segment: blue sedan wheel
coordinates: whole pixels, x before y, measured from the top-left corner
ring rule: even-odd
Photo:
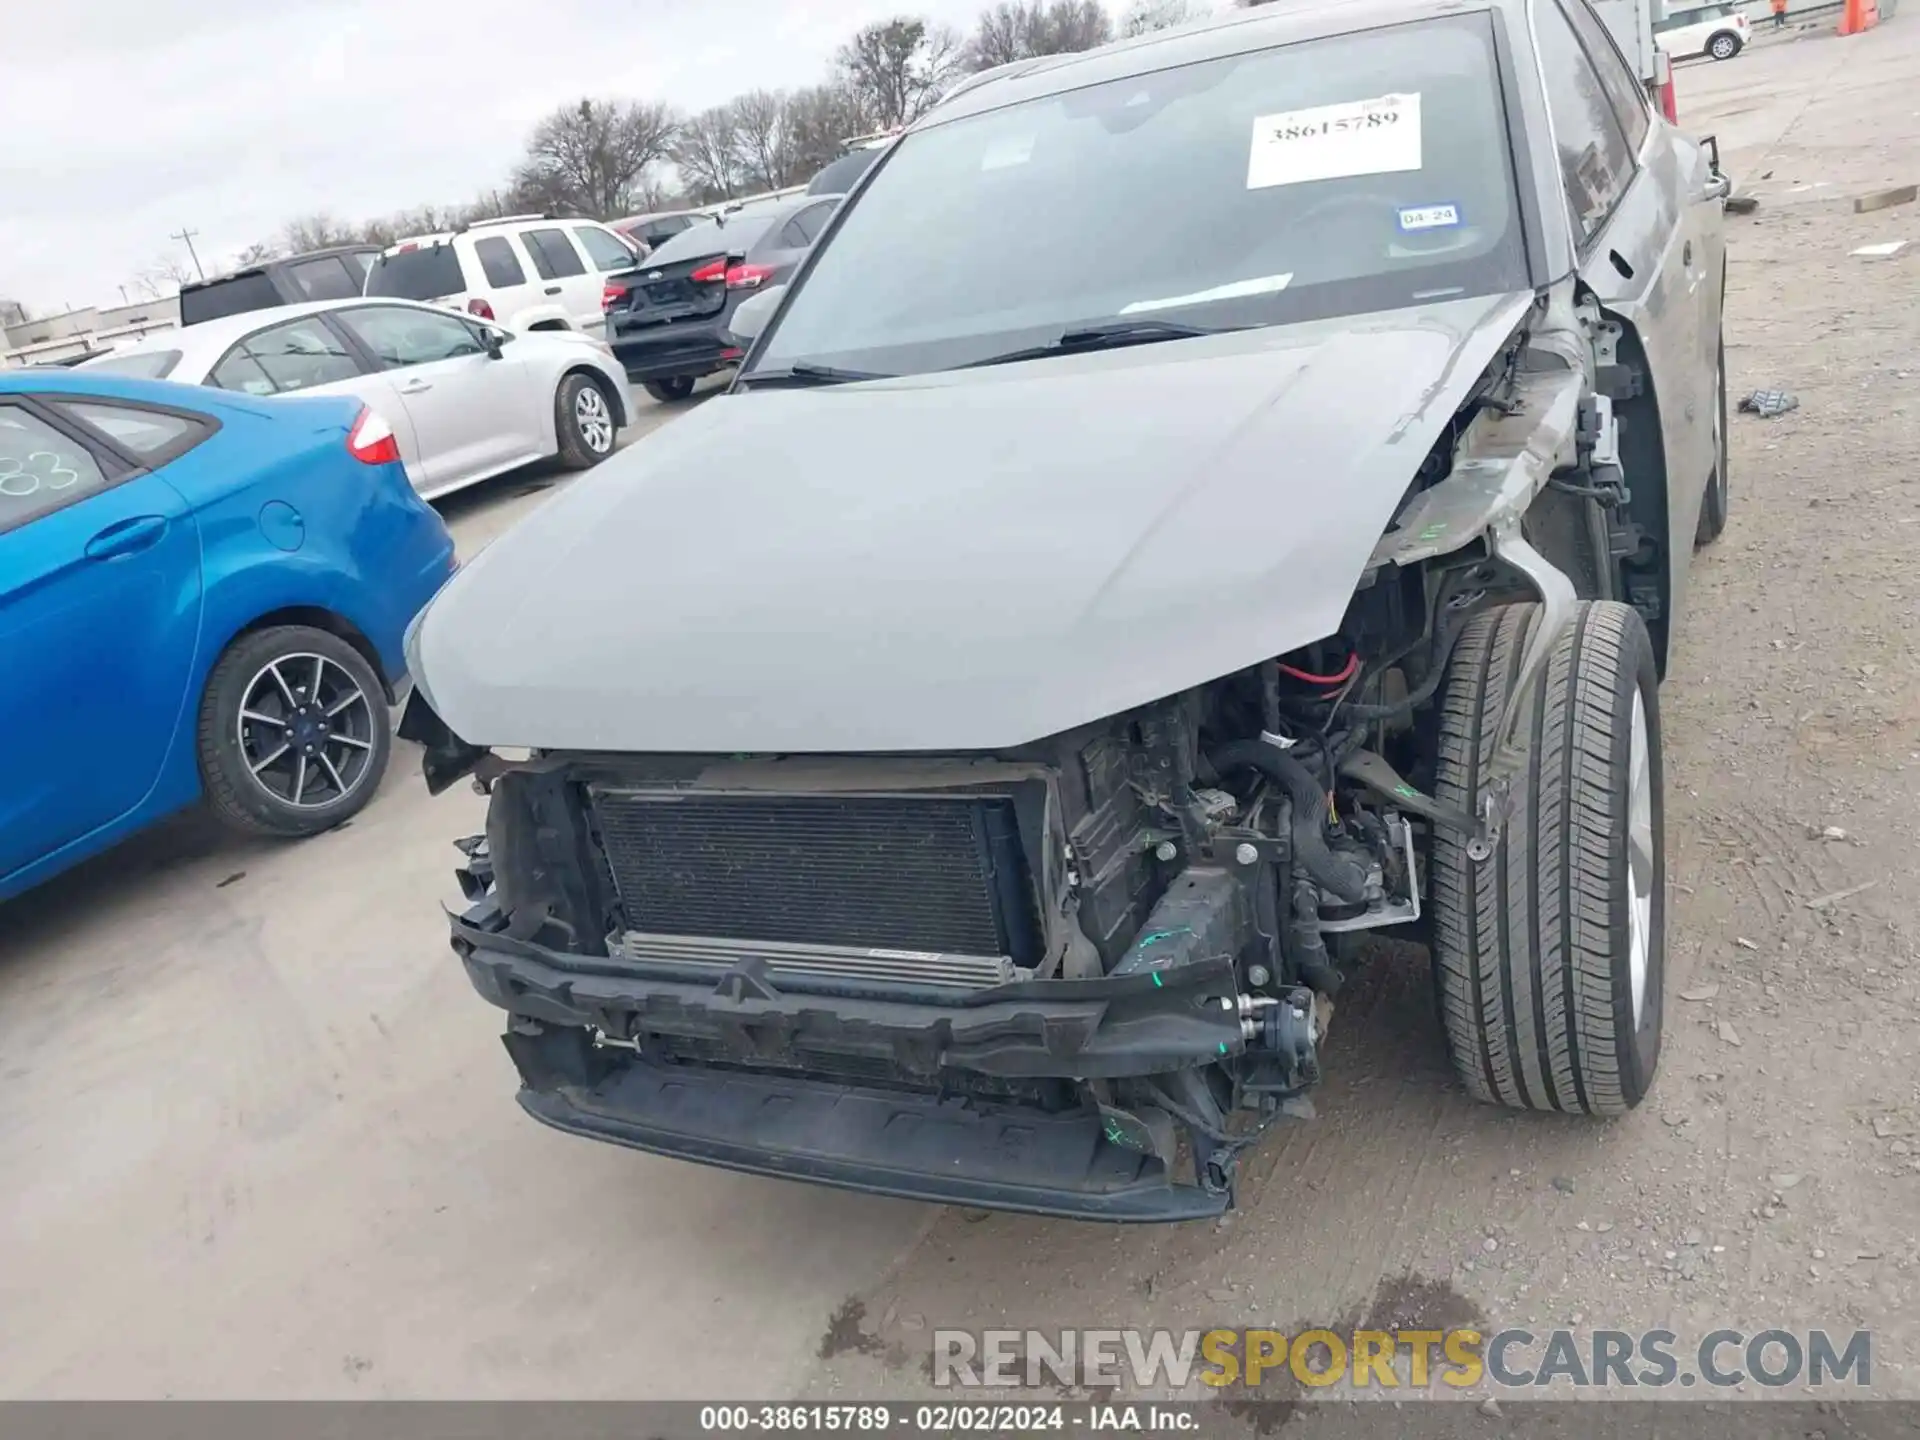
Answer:
[[[318,833],[358,813],[376,790],[390,754],[391,730],[384,688],[365,658],[346,641],[318,629],[286,625],[243,636],[230,647],[209,678],[202,706],[199,731],[201,771],[209,804],[219,820],[242,832],[290,838]]]

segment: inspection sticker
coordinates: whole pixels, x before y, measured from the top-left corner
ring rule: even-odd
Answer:
[[[1398,213],[1398,228],[1404,232],[1420,231],[1441,228],[1457,227],[1461,222],[1458,206],[1453,203],[1401,209]]]
[[[1254,121],[1246,188],[1256,189],[1336,178],[1420,170],[1422,161],[1420,93],[1414,92],[1259,116]]]

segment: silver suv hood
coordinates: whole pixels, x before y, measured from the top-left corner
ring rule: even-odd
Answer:
[[[1531,297],[1517,295],[862,385],[732,395],[711,401],[601,465],[483,551],[439,595],[415,631],[414,676],[453,732],[477,745],[638,752],[968,751],[1023,743],[1178,692],[1331,634],[1420,461],[1481,371],[1521,321]]]

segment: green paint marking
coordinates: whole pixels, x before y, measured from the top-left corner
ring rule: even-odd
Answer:
[[[1124,1147],[1128,1145],[1128,1137],[1117,1123],[1110,1121],[1106,1127],[1105,1132],[1106,1137],[1110,1142]]]
[[[1141,937],[1137,943],[1139,947],[1144,948],[1179,935],[1192,933],[1192,928],[1184,926],[1169,930],[1157,932],[1151,932]]]
[[[1395,793],[1408,798],[1417,798],[1419,792],[1409,785],[1402,783],[1394,787]]]
[[[1163,988],[1163,983],[1162,976],[1156,971],[1152,976],[1154,986],[1157,988]]]
[[[1447,532],[1448,526],[1444,523],[1434,523],[1424,528],[1419,534],[1419,538],[1425,542],[1439,538]]]
[[[1223,1055],[1228,1054],[1228,1045],[1224,1042],[1220,1042],[1218,1048],[1219,1053]]]

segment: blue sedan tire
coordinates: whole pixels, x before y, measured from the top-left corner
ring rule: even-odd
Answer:
[[[306,626],[278,626],[239,636],[215,665],[204,690],[198,724],[198,758],[208,806],[221,823],[244,834],[297,839],[332,828],[359,812],[376,792],[390,756],[391,724],[384,686],[367,660],[352,645],[331,633]]]

